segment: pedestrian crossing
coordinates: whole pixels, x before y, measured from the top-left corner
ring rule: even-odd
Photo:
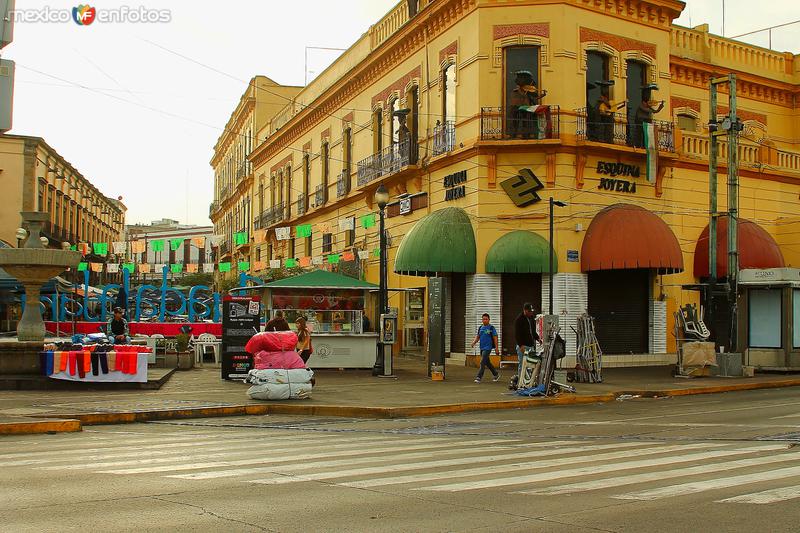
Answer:
[[[514,497],[531,498],[577,494],[630,502],[661,500],[699,494],[720,505],[768,505],[800,499],[800,452],[787,443],[764,441],[694,441],[579,438],[551,440],[499,435],[457,434],[414,435],[386,432],[273,430],[251,429],[220,431],[190,429],[179,433],[107,432],[59,437],[46,444],[12,448],[10,443],[0,442],[0,467],[29,469],[33,472],[71,472],[104,476],[154,476],[175,483],[229,482],[265,486],[318,483],[350,489],[372,489],[434,493],[462,493],[472,491],[500,491]]]

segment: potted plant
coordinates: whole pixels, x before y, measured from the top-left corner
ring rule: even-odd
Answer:
[[[194,362],[194,356],[188,349],[190,339],[188,334],[181,332],[176,337],[176,342],[178,362],[178,368],[182,370],[188,370],[193,368]]]

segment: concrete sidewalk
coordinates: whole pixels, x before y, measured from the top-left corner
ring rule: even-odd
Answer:
[[[127,423],[154,420],[259,414],[284,414],[384,418],[397,418],[473,411],[613,401],[623,395],[654,397],[715,393],[766,388],[800,386],[800,375],[758,375],[753,378],[731,378],[709,377],[689,379],[671,377],[669,367],[612,368],[604,370],[604,384],[576,384],[577,394],[563,394],[550,398],[525,398],[514,395],[507,387],[511,373],[506,371],[499,382],[492,382],[488,372],[480,385],[473,382],[476,370],[455,363],[447,366],[445,382],[433,382],[427,377],[424,360],[399,359],[394,362],[396,378],[374,378],[368,370],[320,370],[316,372],[317,382],[312,399],[270,402],[251,400],[246,395],[247,385],[220,380],[219,368],[209,367],[174,373],[169,381],[158,390],[82,391],[0,391],[0,434],[38,433],[60,431],[80,431],[81,425]]]

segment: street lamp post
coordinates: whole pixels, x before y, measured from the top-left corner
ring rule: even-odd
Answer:
[[[554,206],[566,207],[566,203],[559,201],[555,201],[553,197],[549,197],[549,202],[549,307],[548,314],[553,315],[553,302],[554,298],[553,294],[554,290],[554,251],[553,247],[554,235]]]
[[[386,236],[385,231],[385,207],[389,200],[389,193],[384,185],[380,184],[375,193],[374,197],[379,209],[379,245],[380,249],[379,266],[379,310],[376,322],[379,332],[381,322],[380,315],[388,312],[387,263],[388,265]],[[376,359],[372,373],[376,377],[384,374],[385,366],[385,360],[384,345],[379,333],[378,342],[376,348]]]

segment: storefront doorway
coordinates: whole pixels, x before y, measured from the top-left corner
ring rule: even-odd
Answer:
[[[626,269],[622,270],[602,270],[588,272],[588,313],[595,318],[596,335],[605,354],[643,354],[649,351],[648,332],[649,300],[651,293],[650,271],[645,269]]]
[[[501,277],[502,307],[502,315],[501,348],[503,353],[512,354],[516,353],[514,333],[514,321],[521,312],[524,303],[529,302],[533,304],[537,313],[541,311],[542,283],[542,274],[513,274],[503,273]]]

